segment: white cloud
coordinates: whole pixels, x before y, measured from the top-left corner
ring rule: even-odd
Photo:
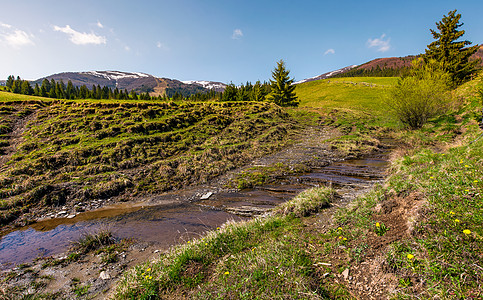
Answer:
[[[13,26],[8,24],[0,23],[0,41],[5,43],[12,47],[17,48],[24,46],[31,45],[35,45],[32,39],[33,35],[29,35],[24,31],[14,28]]]
[[[132,49],[128,46],[124,46],[124,50],[126,51],[130,51]]]
[[[243,37],[243,33],[241,29],[236,29],[233,31],[232,38],[233,39],[239,39]]]
[[[164,44],[159,41],[156,43],[156,47],[163,50],[168,50],[168,47]]]
[[[385,40],[386,36],[385,34],[382,34],[380,38],[372,39],[368,39],[367,44],[368,47],[371,48],[377,48],[377,51],[381,52],[385,52],[391,49],[390,40],[390,38],[389,38]]]
[[[103,36],[96,35],[95,33],[84,33],[76,31],[73,29],[68,25],[64,27],[54,26],[54,30],[57,31],[64,33],[70,36],[70,38],[69,38],[71,42],[77,45],[82,45],[93,44],[97,45],[102,44],[106,44],[106,38]]]
[[[104,28],[104,26],[99,20],[96,25],[100,28]]]
[[[324,55],[333,54],[335,54],[335,50],[331,48],[329,49],[324,52]]]

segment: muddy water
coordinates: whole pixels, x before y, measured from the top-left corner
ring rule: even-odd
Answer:
[[[317,168],[306,174],[281,178],[276,183],[238,192],[219,192],[204,200],[194,199],[183,191],[160,196],[153,203],[121,204],[94,211],[82,213],[71,219],[59,218],[42,221],[10,233],[0,240],[0,269],[8,268],[21,263],[29,262],[40,256],[48,256],[63,252],[83,234],[106,228],[110,229],[117,238],[134,238],[135,240],[159,245],[161,250],[215,228],[230,219],[240,220],[246,217],[261,214],[277,205],[290,199],[303,190],[315,186],[330,185],[336,188],[342,194],[351,194],[382,180],[387,163],[385,152],[364,158],[335,162],[325,167]]]

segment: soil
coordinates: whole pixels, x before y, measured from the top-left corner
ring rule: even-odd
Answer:
[[[74,298],[83,293],[82,287],[87,287],[85,294],[92,299],[102,299],[106,298],[123,272],[127,269],[158,256],[168,249],[157,244],[134,241],[116,254],[117,261],[112,263],[102,263],[105,254],[90,253],[73,262],[65,262],[55,266],[45,266],[48,261],[65,260],[69,253],[60,254],[54,257],[42,258],[33,263],[2,271],[1,276],[6,279],[0,282],[0,296],[18,295],[36,293],[48,293],[57,294],[61,298]],[[386,293],[395,287],[394,277],[384,271],[383,261],[378,253],[396,238],[400,238],[408,234],[411,228],[410,220],[405,219],[401,214],[414,208],[419,198],[415,196],[411,198],[395,198],[383,203],[378,210],[377,218],[393,230],[398,232],[398,236],[385,239],[369,237],[367,242],[375,252],[356,267],[350,269],[348,274],[341,275],[335,268],[338,259],[334,256],[334,274],[340,274],[335,280],[347,286],[356,298],[367,299],[383,298]],[[182,191],[177,191],[176,195],[187,201],[205,205],[200,196],[210,192],[214,195],[234,190],[226,188],[226,184],[241,171],[257,166],[267,166],[278,163],[290,165],[304,164],[312,168],[319,168],[344,159],[340,154],[330,148],[326,141],[338,135],[337,131],[325,128],[311,127],[301,134],[297,142],[291,146],[277,153],[257,159],[242,168],[231,171],[215,179],[208,184],[190,187]],[[315,220],[308,218],[308,230],[324,232],[333,227],[333,214],[339,206],[350,205],[352,199],[368,191],[372,185],[350,184],[344,188],[341,198],[329,208],[317,215]],[[160,196],[155,195],[136,200],[144,205],[156,205]],[[113,198],[112,202],[96,203],[88,203],[81,210],[96,209],[116,201]],[[63,207],[64,215],[76,214],[77,207]],[[47,219],[53,216],[59,216],[59,212],[50,216],[40,215],[37,219]],[[251,208],[241,207],[244,211]],[[127,204],[137,205],[131,202]]]

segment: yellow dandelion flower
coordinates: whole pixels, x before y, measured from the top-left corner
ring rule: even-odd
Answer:
[[[205,243],[205,245],[208,245],[208,243]]]
[[[456,223],[460,223],[460,220],[459,219],[455,219],[454,222]]]
[[[145,276],[145,273],[144,272],[140,275]]]
[[[338,227],[337,230],[342,230],[342,228],[340,227]]]
[[[462,231],[464,232],[463,233],[467,235],[471,234],[471,231],[467,229],[466,229]]]
[[[217,230],[220,230],[220,227],[217,227]]]
[[[339,236],[339,239],[343,239],[343,237],[341,236]]]
[[[188,245],[190,242],[191,241],[187,241]]]
[[[434,179],[434,177],[432,176],[430,176],[430,179]]]
[[[344,237],[343,240],[346,241],[348,239]]]
[[[378,227],[380,227],[380,223],[378,222],[376,222],[375,226]]]
[[[474,180],[474,183],[478,183],[478,180]]]
[[[229,275],[229,271],[227,271],[223,274],[225,275]]]
[[[470,165],[465,165],[465,168],[468,168],[469,166]]]
[[[469,192],[468,188],[467,190],[466,188],[465,192]]]
[[[414,255],[412,254],[407,254],[407,258],[410,260],[412,260],[414,257]]]
[[[145,271],[150,272],[151,270],[151,268],[149,268]]]
[[[450,211],[451,216],[452,215],[454,215],[456,214],[452,211]]]

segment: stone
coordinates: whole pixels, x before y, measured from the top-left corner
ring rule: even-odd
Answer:
[[[203,200],[209,199],[213,194],[213,192],[209,192],[207,193],[203,195],[202,195],[200,199]]]
[[[343,276],[345,280],[347,280],[349,276],[349,268],[345,269],[342,273]]]
[[[75,217],[77,215],[74,214],[70,214],[72,215],[69,215],[65,218],[70,219],[71,219]]]
[[[108,272],[104,271],[102,271],[99,276],[99,278],[103,280],[107,280],[111,278]]]

